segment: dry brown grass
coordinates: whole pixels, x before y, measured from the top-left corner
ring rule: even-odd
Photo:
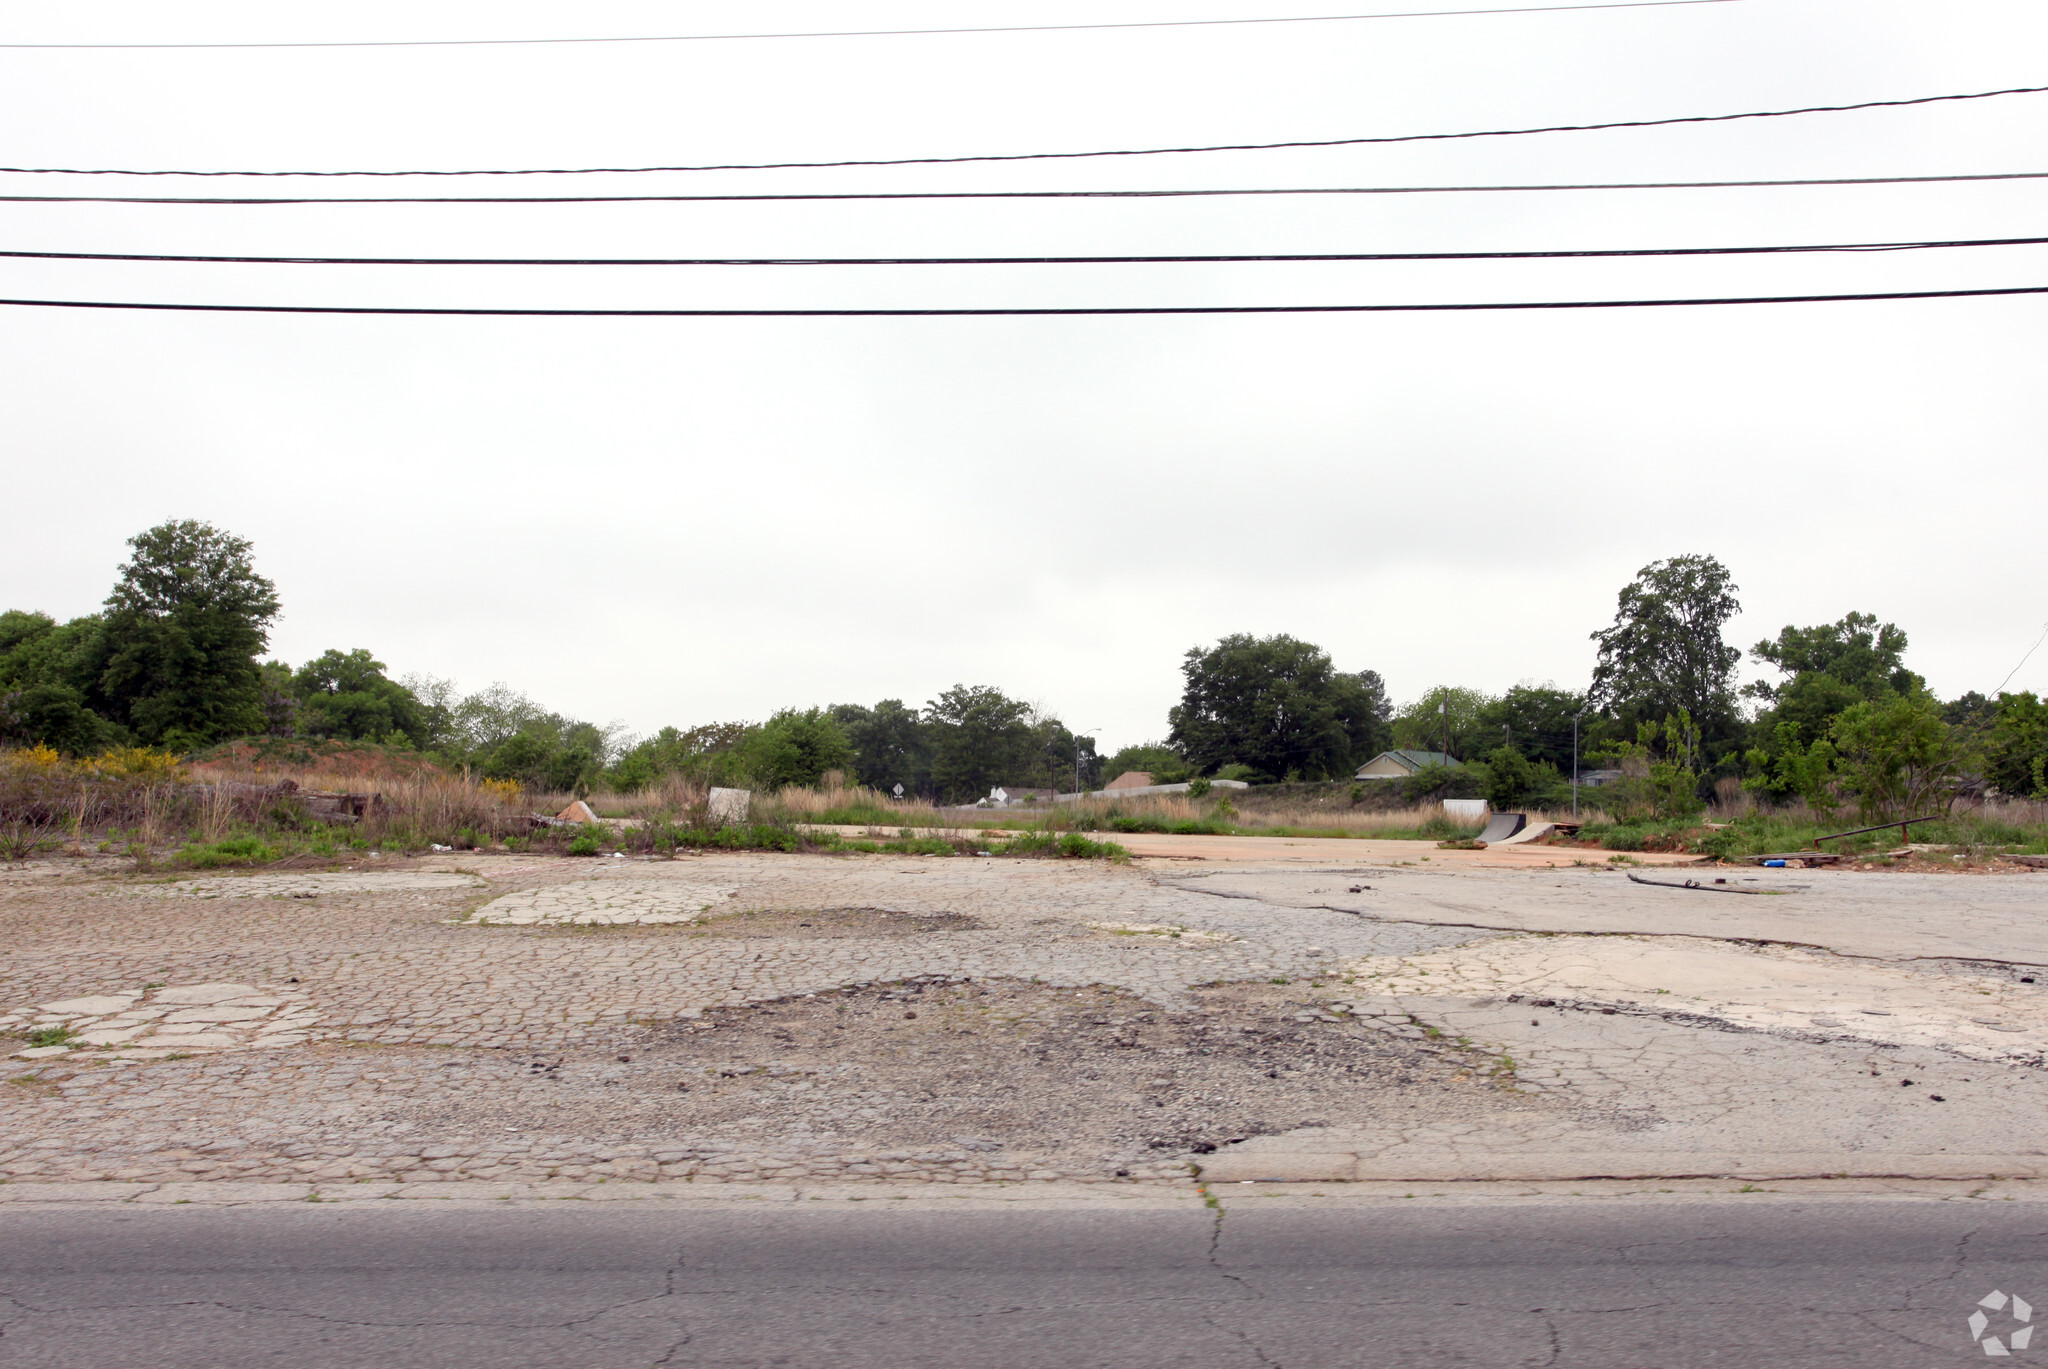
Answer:
[[[982,809],[898,800],[868,788],[842,784],[787,788],[756,799],[756,817],[806,823],[973,832],[984,827],[1047,826],[1055,829],[1114,833],[1117,819],[1164,826],[1199,824],[1251,834],[1320,830],[1348,835],[1437,836],[1477,832],[1478,825],[1446,820],[1440,805],[1431,803],[1397,810],[1341,809],[1311,805],[1264,807],[1250,813],[1223,806],[1239,791],[1216,791],[1199,799],[1183,794],[1146,795],[1004,809]],[[660,806],[648,797],[613,795],[598,802],[600,815],[627,817]],[[1552,815],[1531,813],[1531,821],[1552,820]]]
[[[519,792],[429,770],[413,777],[388,779],[368,790],[359,777],[271,766],[245,770],[216,765],[197,778],[175,767],[120,767],[101,761],[68,761],[34,751],[0,751],[0,826],[64,832],[76,842],[93,833],[124,831],[152,849],[193,838],[210,844],[244,828],[318,828],[326,825],[276,788],[283,779],[293,780],[301,791],[375,793],[380,800],[352,830],[373,839],[431,836],[434,841],[467,830],[490,836],[524,835],[528,802]]]

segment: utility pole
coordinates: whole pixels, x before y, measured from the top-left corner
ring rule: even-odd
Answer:
[[[1450,759],[1449,745],[1450,737],[1447,707],[1447,694],[1439,700],[1439,711],[1443,726],[1443,754],[1447,766]]]

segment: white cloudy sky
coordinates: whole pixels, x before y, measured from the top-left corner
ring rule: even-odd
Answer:
[[[1045,703],[1110,746],[1162,733],[1183,650],[1231,631],[1302,635],[1409,698],[1436,683],[1582,682],[1619,585],[1653,557],[1713,552],[1743,587],[1739,642],[1862,608],[1908,629],[1914,663],[1943,694],[1995,687],[2048,619],[2040,533],[2048,297],[1552,314],[921,319],[587,320],[148,315],[0,308],[9,537],[0,541],[6,603],[71,616],[97,605],[132,533],[169,516],[203,517],[250,538],[288,606],[273,643],[287,659],[367,645],[396,670],[516,684],[558,709],[643,729],[990,682]],[[2029,0],[1747,0],[1656,9],[1094,32],[627,45],[227,51],[0,51],[0,160],[14,166],[361,170],[826,160],[1323,138],[1714,113],[2048,84],[2048,10]],[[1933,186],[1370,197],[710,205],[208,207],[0,204],[0,248],[343,255],[971,255],[1468,250],[1792,243],[2043,234],[2048,181]],[[620,307],[804,307],[1438,301],[1798,293],[2048,284],[2048,247],[1655,261],[1035,267],[565,269],[0,263],[0,296],[74,299]],[[2048,95],[1734,124],[1361,148],[944,167],[562,179],[572,192],[1313,186],[2048,172]],[[6,42],[229,41],[671,33],[1267,16],[1376,8],[1359,0],[1113,0],[361,5],[320,10],[200,3],[7,6]],[[357,193],[366,183],[5,178],[3,193]],[[538,186],[506,181],[375,182],[383,192],[510,193]],[[2048,689],[2048,650],[2011,687]]]

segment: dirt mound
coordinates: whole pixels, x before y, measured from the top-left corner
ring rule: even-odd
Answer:
[[[368,782],[447,777],[448,771],[416,754],[367,742],[286,738],[243,738],[195,754],[186,763],[195,777],[241,774],[288,775],[305,783],[312,778],[333,783],[313,787],[361,788]]]

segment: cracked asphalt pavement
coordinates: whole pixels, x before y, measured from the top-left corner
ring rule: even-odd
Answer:
[[[864,856],[706,855],[665,862],[461,854],[241,875],[139,878],[113,860],[39,861],[0,871],[0,1048],[13,1053],[0,1088],[0,1174],[16,1185],[264,1183],[411,1192],[450,1181],[583,1188],[612,1183],[1007,1183],[1660,1178],[2047,1178],[2038,1120],[2048,1106],[2048,876],[1726,870],[1702,873],[1758,895],[1736,898],[1628,880],[1620,870],[1518,848],[1514,866],[1432,861],[1428,843],[1356,843],[1379,864],[1155,859],[1130,864]]]
[[[419,1368],[632,1369],[637,1366],[784,1366],[788,1369],[1143,1369],[1146,1365],[1260,1369],[1629,1369],[1791,1365],[1903,1369],[1984,1357],[1969,1320],[1992,1294],[2048,1297],[2047,1222],[2038,1203],[1888,1199],[1817,1202],[1783,1194],[1689,1198],[1314,1201],[1259,1193],[1216,1201],[1152,1190],[1121,1204],[920,1199],[708,1203],[664,1210],[632,1203],[272,1205],[8,1210],[0,1250],[0,1356],[13,1369],[73,1369],[127,1361],[172,1369],[279,1364],[301,1369]],[[2010,1310],[1986,1320],[2009,1335]]]

